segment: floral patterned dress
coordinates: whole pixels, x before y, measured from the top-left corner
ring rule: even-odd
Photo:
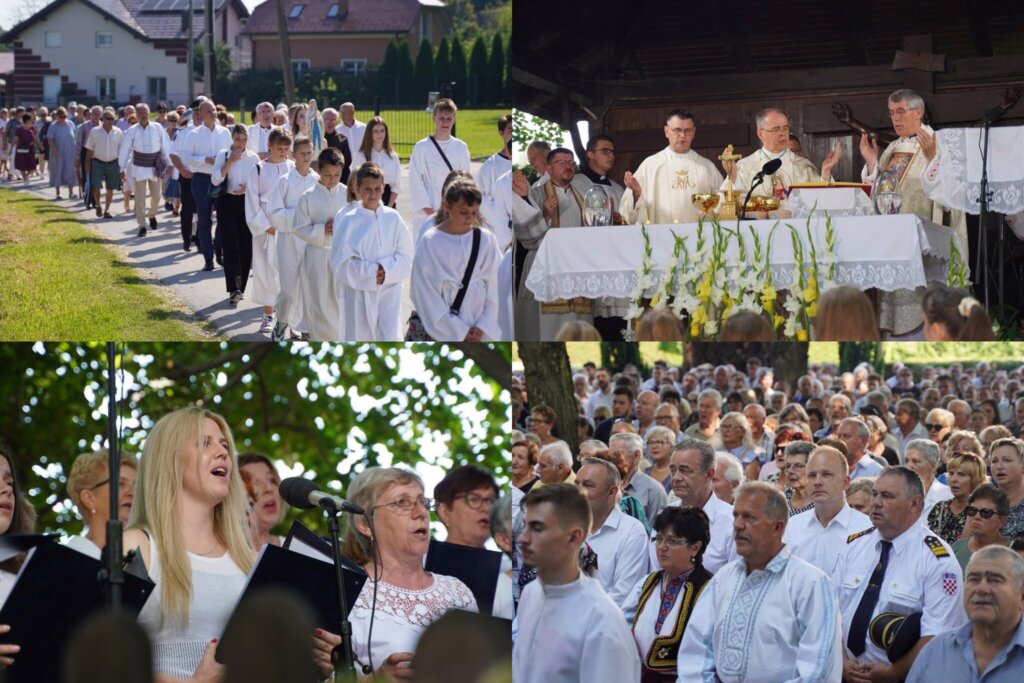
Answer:
[[[950,508],[951,499],[937,503],[928,516],[928,527],[941,538],[951,545],[962,537],[966,519],[966,509],[957,516]]]

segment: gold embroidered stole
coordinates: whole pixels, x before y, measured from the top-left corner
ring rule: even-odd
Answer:
[[[567,300],[559,299],[541,304],[541,314],[566,314],[573,313],[587,315],[592,314],[593,309],[592,300],[584,297],[577,297]],[[579,207],[581,219],[584,213],[582,198],[574,187],[570,184],[569,188],[571,195]],[[555,188],[552,181],[548,180],[543,187],[545,199],[556,196]],[[554,228],[560,227],[560,211],[556,211],[549,227]]]

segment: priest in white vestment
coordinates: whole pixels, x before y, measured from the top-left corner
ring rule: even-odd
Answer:
[[[619,210],[626,224],[669,224],[695,222],[701,214],[692,203],[693,193],[716,193],[724,178],[712,162],[691,149],[697,127],[692,114],[679,108],[668,115],[664,129],[668,144],[665,149],[643,160],[635,173],[625,173],[625,183],[630,192],[624,192]]]
[[[413,254],[412,240],[407,227],[397,211],[381,204],[384,182],[382,173],[376,166],[365,165],[356,173],[357,192],[362,203],[353,209],[343,209],[334,218],[334,235],[330,260],[342,315],[342,341],[401,341],[400,326],[402,295],[402,282],[410,277]]]
[[[777,197],[780,201],[780,206],[784,207],[786,197],[793,184],[830,181],[832,170],[841,157],[840,148],[836,147],[825,159],[820,173],[811,161],[795,154],[789,148],[790,126],[788,116],[780,110],[769,108],[758,113],[756,117],[757,136],[762,143],[762,148],[736,162],[732,189],[742,191],[740,202],[754,182],[754,178],[768,162],[778,159],[782,164],[775,173],[764,177],[763,181],[754,191],[752,196]],[[724,181],[720,189],[726,189]]]
[[[335,216],[344,209],[351,208],[347,198],[347,187],[340,182],[344,162],[338,151],[328,147],[318,157],[319,182],[301,194],[295,209],[293,230],[295,237],[307,244],[300,271],[304,306],[303,316],[310,338],[315,341],[334,341],[342,338],[340,305],[328,259],[333,245],[333,231]]]
[[[251,290],[251,301],[263,307],[263,318],[260,332],[271,332],[273,328],[273,307],[276,303],[279,287],[277,271],[276,229],[270,219],[270,199],[277,187],[279,179],[294,168],[294,162],[286,157],[288,151],[287,136],[282,139],[275,136],[270,142],[270,151],[268,157],[255,166],[250,175],[246,193],[246,220],[253,237],[253,286]]]
[[[966,218],[964,212],[951,210],[930,199],[922,188],[921,177],[929,161],[922,149],[921,141],[927,140],[934,155],[934,130],[922,122],[925,104],[920,95],[910,90],[902,89],[890,94],[887,103],[890,119],[899,138],[890,143],[880,155],[877,142],[862,135],[860,151],[866,162],[862,172],[862,182],[875,183],[881,171],[890,171],[896,175],[901,199],[900,213],[912,213],[925,220],[951,227],[963,242],[962,258],[969,264]],[[897,336],[910,334],[923,324],[922,302],[925,287],[914,290],[878,291],[880,329]]]
[[[448,174],[454,170],[471,171],[471,160],[466,143],[450,134],[455,123],[457,107],[450,99],[444,98],[436,103],[433,114],[435,133],[417,142],[414,147],[410,158],[408,174],[411,206],[414,212],[421,212],[425,217],[435,212],[441,203],[442,186]]]
[[[715,573],[698,598],[677,655],[678,683],[709,680],[727,683],[745,681],[800,681],[804,683],[835,683],[842,678],[842,630],[836,593],[828,574],[792,554],[782,541],[788,517],[788,508],[784,494],[767,482],[747,482],[738,488],[735,501],[734,532],[739,558]]]
[[[319,178],[317,173],[311,169],[313,154],[312,143],[305,142],[293,148],[295,166],[280,179],[272,195],[268,209],[271,222],[276,230],[277,259],[279,288],[275,304],[277,319],[271,338],[272,342],[284,340],[289,325],[295,332],[309,332],[302,315],[304,308],[303,294],[299,275],[305,252],[305,242],[295,237],[293,231],[295,208],[301,195],[317,184]]]

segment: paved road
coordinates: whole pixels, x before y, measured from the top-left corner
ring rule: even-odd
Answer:
[[[61,194],[66,198],[55,203],[69,210],[83,223],[113,241],[120,255],[140,272],[140,277],[155,285],[167,287],[170,293],[201,318],[211,323],[218,334],[236,340],[269,340],[269,333],[260,333],[261,308],[245,299],[234,309],[228,305],[223,270],[218,266],[211,272],[202,272],[204,261],[197,249],[185,253],[182,248],[178,219],[161,206],[158,212],[158,229],[149,231],[146,237],[138,238],[134,212],[124,213],[123,196],[116,192],[111,207],[112,219],[97,219],[93,210],[86,210],[81,199],[68,200],[65,187]],[[25,186],[21,181],[1,182],[0,187],[22,191],[47,199],[53,199],[55,194],[45,179],[35,178]],[[410,231],[414,232],[423,221],[421,215],[412,216],[407,193],[399,196],[398,207]],[[411,309],[407,281],[404,288],[402,321],[406,320]],[[407,188],[408,167],[403,165],[403,187]],[[473,173],[478,172],[480,164],[473,162]]]

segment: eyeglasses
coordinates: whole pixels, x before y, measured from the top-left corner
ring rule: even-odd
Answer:
[[[926,423],[925,426],[928,431],[938,431],[944,428],[946,426],[942,424]]]
[[[685,135],[687,136],[695,134],[695,126],[690,128],[670,128],[669,130],[673,133],[680,135]]]
[[[484,507],[491,508],[497,500],[497,498],[493,496],[484,496],[474,493],[465,493],[454,497],[457,498],[463,498],[468,506],[473,509],[478,510]]]
[[[556,166],[573,166],[575,161],[568,159],[562,159],[560,160],[556,160],[551,163],[551,165]]]
[[[656,416],[655,419],[656,422],[670,422],[675,419],[679,419],[676,416],[665,415],[661,416]]]
[[[596,153],[607,155],[614,155],[616,151],[612,148],[598,148],[593,151]]]
[[[918,108],[904,109],[900,109],[892,110],[888,110],[888,115],[892,118],[903,117],[911,111],[913,111]]]
[[[120,490],[125,491],[134,491],[135,485],[135,481],[120,479],[119,484]],[[94,490],[110,483],[110,479],[108,478],[88,488],[90,490]]]
[[[673,443],[665,440],[656,439],[648,441],[648,446],[671,446]]]
[[[767,129],[761,129],[770,134],[786,133],[790,133],[790,128],[787,124],[786,126],[778,126],[773,128]]]
[[[415,497],[410,497],[406,496],[391,502],[374,506],[372,509],[376,509],[382,507],[389,507],[394,506],[405,512],[410,512],[414,510],[417,504],[421,505],[428,511],[432,510],[435,504],[434,500],[423,496]]]
[[[969,517],[973,517],[976,515],[980,515],[982,519],[988,520],[999,513],[995,510],[982,508],[978,508],[973,506],[968,506],[965,510],[965,514]]]
[[[672,536],[658,534],[654,536],[653,542],[656,546],[664,544],[672,548],[678,548],[689,544],[688,539]]]

